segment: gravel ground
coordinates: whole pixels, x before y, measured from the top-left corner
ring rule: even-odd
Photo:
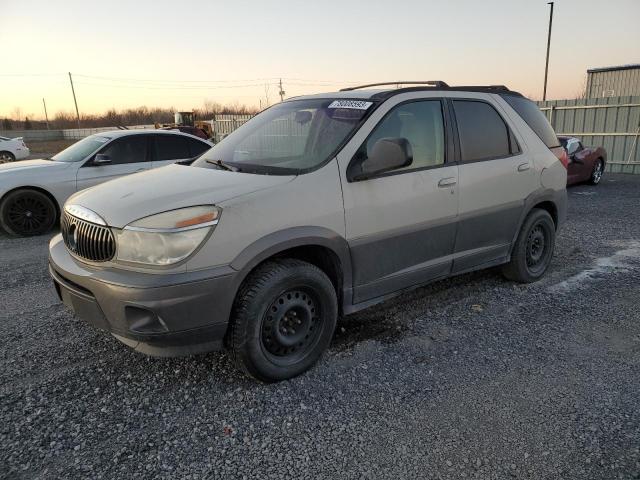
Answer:
[[[2,305],[0,309],[0,476],[7,478],[416,478],[474,478],[589,479],[640,478],[640,251],[640,176],[607,175],[599,187],[578,186],[570,189],[569,220],[559,237],[551,270],[541,282],[524,286],[507,282],[494,270],[464,275],[423,288],[340,321],[333,346],[317,367],[299,378],[273,385],[256,384],[237,373],[224,352],[179,359],[152,359],[129,350],[114,339],[73,318],[57,301],[46,270],[47,238],[19,239],[0,238]]]

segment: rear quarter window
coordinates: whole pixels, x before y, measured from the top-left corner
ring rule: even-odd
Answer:
[[[546,117],[534,102],[525,98],[512,95],[501,95],[504,100],[510,105],[527,124],[545,144],[547,147],[552,148],[560,146],[560,143],[553,129],[549,123]]]

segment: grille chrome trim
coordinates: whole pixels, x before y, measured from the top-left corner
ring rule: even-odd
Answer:
[[[112,232],[108,227],[89,222],[83,219],[76,217],[65,211],[61,219],[61,230],[64,242],[68,250],[73,254],[83,259],[95,262],[105,262],[111,260],[115,255],[116,247],[115,238]]]

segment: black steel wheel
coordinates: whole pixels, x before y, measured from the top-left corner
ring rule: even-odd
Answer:
[[[597,159],[594,166],[590,179],[589,184],[596,185],[600,183],[602,176],[604,172],[604,163],[602,159]]]
[[[7,233],[18,236],[30,236],[39,235],[47,232],[52,229],[56,221],[57,215],[57,211],[53,202],[46,194],[35,190],[24,189],[14,191],[8,194],[2,201],[0,205],[0,224]]]
[[[313,292],[305,289],[293,289],[285,292],[276,298],[266,311],[262,321],[262,334],[261,343],[267,354],[289,362],[295,363],[316,343],[322,328],[321,324],[322,320],[321,310],[316,296]]]
[[[0,164],[3,163],[11,162],[15,161],[15,156],[10,152],[6,151],[2,151],[1,153],[0,151]]]
[[[555,225],[553,219],[547,211],[535,208],[531,211],[524,221],[517,239],[512,251],[510,262],[503,267],[503,273],[508,279],[524,283],[536,281],[544,275],[551,261],[555,245]]]
[[[314,265],[295,259],[279,259],[264,263],[250,275],[239,290],[234,306],[231,325],[227,341],[238,367],[252,377],[265,382],[271,382],[291,378],[307,370],[318,360],[330,343],[337,320],[337,298],[334,286],[325,273]]]

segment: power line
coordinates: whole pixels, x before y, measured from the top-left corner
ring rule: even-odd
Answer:
[[[99,86],[109,88],[141,89],[148,90],[204,90],[241,88],[256,87],[264,87],[264,83],[255,84],[233,85],[204,85],[200,86],[186,85],[174,85],[168,86],[146,85],[102,83],[89,82],[80,80],[75,82],[80,85]],[[277,85],[277,83],[269,84],[270,85]]]

